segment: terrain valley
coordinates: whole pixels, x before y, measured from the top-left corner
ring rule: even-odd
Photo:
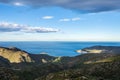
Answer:
[[[70,57],[68,56],[63,56],[57,57],[46,54],[32,54],[20,49],[16,47],[0,47],[0,80],[120,80],[120,47],[118,46],[89,46],[91,47],[86,47],[82,49],[78,50],[74,50],[77,52],[82,54],[78,54],[80,55]]]

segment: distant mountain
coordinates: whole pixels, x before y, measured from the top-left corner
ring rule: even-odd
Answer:
[[[120,54],[120,47],[118,46],[91,46],[93,47],[89,47],[79,50],[76,51],[79,53],[84,53],[82,54],[87,53],[107,53]]]

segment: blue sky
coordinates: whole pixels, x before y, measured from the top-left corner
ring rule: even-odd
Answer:
[[[36,1],[30,0],[12,0],[14,1],[8,0],[0,0],[0,41],[120,41],[120,36],[119,38],[120,32],[120,22],[119,24],[120,18],[120,7],[118,3],[120,3],[120,1],[118,0],[112,1],[114,0],[103,0],[99,1],[91,0],[91,3],[87,0],[86,1],[80,0],[76,2],[72,0],[60,0],[62,1],[49,0],[52,1],[47,0],[44,3],[44,0],[34,0]]]

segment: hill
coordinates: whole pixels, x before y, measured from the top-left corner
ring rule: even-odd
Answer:
[[[0,80],[40,80],[120,80],[120,76],[119,78],[120,72],[120,60],[119,47],[98,46],[94,46],[89,48],[85,48],[82,50],[90,50],[94,49],[99,50],[106,50],[111,51],[107,53],[103,53],[101,52],[100,54],[96,53],[92,54],[86,53],[88,54],[82,54],[77,56],[71,57],[56,57],[50,56],[46,54],[31,54],[27,52],[14,47],[12,48],[10,48],[0,47],[0,65],[1,63],[0,70],[0,74],[3,76],[0,76]],[[118,51],[117,52],[117,53],[114,52]]]
[[[87,53],[99,53],[97,54],[102,53],[109,53],[120,54],[120,47],[118,46],[94,46],[90,47],[84,48],[80,50],[77,50],[78,53],[84,53],[82,54]]]
[[[34,62],[30,57],[28,53],[17,48],[13,47],[10,48],[0,47],[0,56],[1,56],[9,60],[11,64],[12,63],[16,63],[27,62]]]
[[[109,57],[105,59],[100,59],[102,60],[106,60],[104,61],[95,63],[94,61],[94,63],[84,64],[84,62],[81,66],[79,63],[80,66],[75,67],[77,66],[75,66],[69,69],[64,70],[56,72],[50,73],[48,75],[42,76],[36,79],[39,80],[120,80],[120,75],[119,77],[120,73],[120,55],[116,55],[118,56],[114,56],[109,58]],[[110,60],[112,61],[107,61]]]
[[[34,63],[34,65],[36,64],[39,65],[37,64],[47,63],[54,59],[55,57],[47,55],[48,54],[31,54],[27,52],[22,50],[15,47],[5,48],[7,47],[0,47],[0,60],[1,66],[7,67],[6,66],[8,67],[9,65],[13,67],[20,68],[27,66],[32,66]]]

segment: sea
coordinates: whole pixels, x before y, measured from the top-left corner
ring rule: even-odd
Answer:
[[[5,47],[16,47],[23,50],[27,51],[28,53],[37,54],[47,54],[53,56],[58,56],[56,57],[63,56],[76,56],[81,54],[79,53],[77,53],[76,50],[82,49],[87,47],[96,46],[101,46],[99,45],[104,46],[120,46],[120,42],[76,42],[70,41],[72,42],[68,41],[14,41],[16,42],[11,41],[7,42],[1,41],[0,44],[0,46]]]

